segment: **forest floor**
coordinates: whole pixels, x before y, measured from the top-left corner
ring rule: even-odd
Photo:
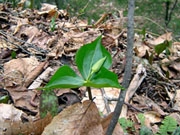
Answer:
[[[88,100],[85,88],[79,88],[75,90],[69,89],[56,89],[54,91],[59,100],[59,109],[61,112],[53,118],[49,113],[43,120],[39,116],[39,111],[41,91],[36,89],[45,86],[51,77],[59,67],[65,64],[77,69],[74,60],[75,53],[80,47],[95,40],[100,35],[102,35],[102,43],[111,54],[113,59],[111,70],[118,75],[118,79],[121,84],[123,78],[127,45],[127,29],[122,26],[128,18],[122,16],[120,11],[121,19],[115,18],[109,14],[105,14],[93,25],[88,25],[87,20],[80,20],[75,17],[69,17],[65,10],[58,10],[54,5],[44,4],[40,10],[23,9],[20,4],[15,10],[8,5],[0,4],[0,81],[0,134],[41,134],[46,135],[54,133],[58,135],[58,133],[69,135],[76,134],[104,134],[112,116],[112,113],[116,104],[120,90],[113,88],[92,89],[92,95],[96,98],[92,102]],[[116,135],[125,133],[138,135],[141,125],[138,114],[142,113],[145,119],[144,125],[151,129],[154,134],[159,131],[159,126],[166,116],[170,116],[176,120],[179,127],[180,124],[180,42],[175,42],[172,37],[172,33],[165,33],[157,38],[147,33],[142,33],[141,35],[135,34],[134,43],[132,79],[126,95],[124,106],[120,117],[124,117],[133,123],[133,126],[129,125],[129,127],[124,128],[118,124],[113,134]]]

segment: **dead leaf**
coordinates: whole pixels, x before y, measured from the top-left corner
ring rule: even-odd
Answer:
[[[32,134],[37,135],[41,134],[45,126],[49,123],[52,118],[49,114],[43,119],[40,119],[35,121],[33,120],[34,118],[25,114],[20,110],[16,109],[13,105],[5,104],[0,104],[0,134],[3,135],[15,135],[22,134],[27,135]],[[24,119],[25,121],[22,120]]]
[[[103,126],[104,134],[105,134],[109,125],[112,118],[113,113],[110,114],[106,117],[101,120],[102,128]],[[114,130],[112,135],[123,135],[124,134],[123,130],[119,124],[120,123],[117,123]]]
[[[140,45],[142,46],[136,46],[134,49],[135,52],[137,56],[142,58],[143,57],[146,55],[146,51],[149,51],[151,49],[149,47],[145,45]]]
[[[27,18],[21,19],[23,18],[19,18],[17,24],[17,25],[14,31],[14,34],[16,34],[20,29],[23,25],[29,24],[29,20]]]
[[[172,43],[172,48],[170,50],[173,56],[178,57],[180,57],[180,42],[176,42]]]
[[[177,89],[176,92],[175,102],[176,101],[174,104],[173,109],[178,110],[180,110],[180,89]]]
[[[61,113],[54,117],[51,123],[47,126],[42,134],[43,135],[48,135],[52,134],[57,135],[61,134],[62,135],[94,135],[98,133],[98,135],[103,135],[103,130],[100,119],[99,113],[97,108],[95,104],[91,101],[86,101],[82,103],[77,103],[64,109]]]
[[[46,65],[47,67],[48,62],[44,61],[46,62],[42,62],[38,65],[37,66],[37,67],[32,70],[31,69],[31,74],[28,75],[24,84],[25,87],[28,87],[34,80],[38,75],[39,77],[39,75],[44,69]]]
[[[157,123],[162,121],[161,115],[160,115],[156,112],[155,111],[148,111],[148,112],[146,112],[143,114],[144,116],[147,120],[146,122],[148,122],[148,123],[146,123],[148,127],[149,125],[151,123],[151,124]],[[151,122],[149,123],[149,122]]]
[[[177,122],[179,126],[180,124],[180,117],[179,113],[171,113],[169,116],[173,117]]]
[[[39,10],[42,10],[37,12],[39,15],[48,14],[48,17],[51,18],[54,16],[56,15],[54,14],[58,13],[57,10],[58,10],[56,5],[49,4],[47,3],[43,3],[41,9]]]
[[[7,87],[7,89],[11,96],[14,103],[14,106],[19,107],[27,111],[29,111],[30,114],[37,114],[39,110],[38,109],[39,100],[38,96],[35,95],[37,94],[36,91],[28,90],[24,87]]]
[[[23,58],[13,59],[8,62],[7,61],[4,65],[4,74],[3,76],[5,80],[4,83],[5,81],[4,85],[7,87],[8,86],[21,86],[26,82],[28,77],[33,70],[37,67],[39,63],[35,57],[30,57],[32,58]]]
[[[171,41],[172,39],[172,32],[168,32],[170,33],[166,33],[151,41],[150,42],[151,45],[157,45],[162,43],[167,40],[167,41]]]

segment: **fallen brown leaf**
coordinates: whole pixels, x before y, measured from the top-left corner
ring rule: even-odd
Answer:
[[[100,119],[99,113],[97,108],[95,104],[91,101],[85,101],[82,103],[77,103],[64,109],[61,113],[54,117],[51,123],[47,126],[42,134],[43,135],[48,135],[52,134],[57,135],[61,134],[62,135],[94,135],[98,134],[99,135],[103,135],[103,130]]]

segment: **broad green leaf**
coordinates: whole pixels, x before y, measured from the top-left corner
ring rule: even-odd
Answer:
[[[78,50],[76,54],[75,61],[77,65],[78,69],[79,70],[81,74],[85,81],[86,80],[87,80],[91,72],[92,66],[99,60],[105,57],[106,57],[106,61],[104,62],[103,67],[108,68],[106,69],[110,68],[110,67],[112,63],[112,59],[110,54],[101,43],[101,36],[99,36],[96,40],[91,43],[87,44],[83,46]]]
[[[82,86],[84,82],[84,80],[75,73],[69,66],[65,65],[65,66],[60,67],[55,73],[52,77],[47,85],[43,88],[41,89],[47,89],[62,88],[76,88]]]
[[[43,118],[47,115],[48,111],[52,116],[55,116],[58,112],[58,99],[54,92],[52,91],[47,90],[43,90],[40,98],[40,114],[41,118]]]
[[[158,55],[168,48],[171,47],[171,42],[170,42],[166,40],[167,41],[165,41],[162,43],[155,46],[155,51]]]
[[[122,88],[119,83],[118,80],[118,78],[116,74],[110,71],[103,67],[102,67],[100,71],[99,72],[98,71],[96,75],[96,72],[91,79],[84,83],[84,86],[99,88],[105,87],[109,87]]]

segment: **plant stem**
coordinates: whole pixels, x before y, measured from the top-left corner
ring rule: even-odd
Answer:
[[[90,87],[87,87],[88,95],[90,100],[92,100],[92,96],[91,89]]]
[[[29,1],[31,2],[30,5],[30,9],[33,9],[34,7],[34,0]]]

